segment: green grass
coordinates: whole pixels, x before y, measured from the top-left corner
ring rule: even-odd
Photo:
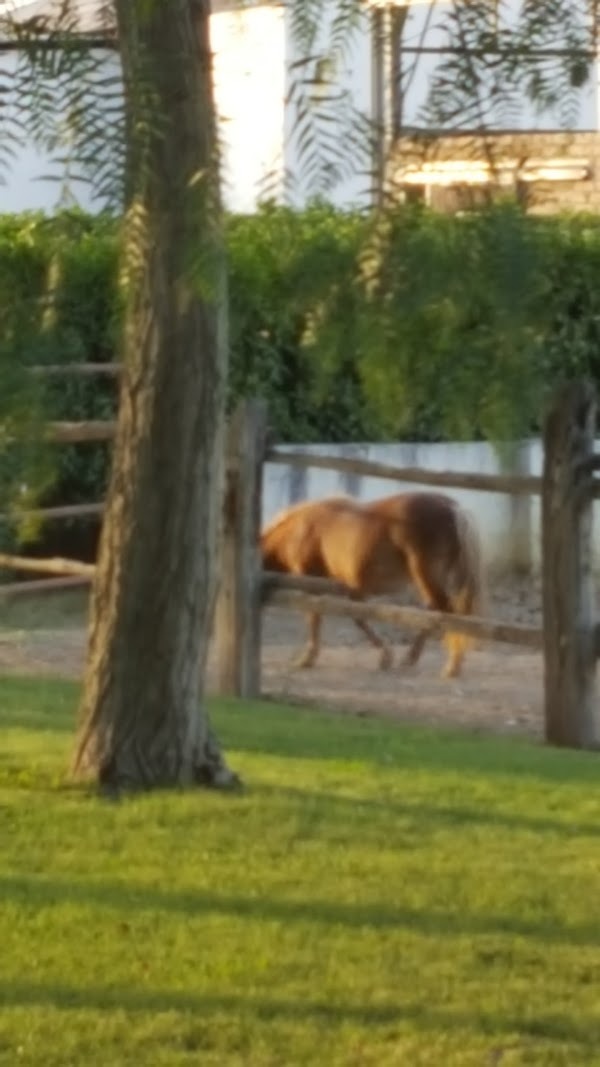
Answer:
[[[203,1064],[224,1067],[345,1067],[600,1064],[600,789],[597,757],[460,734],[400,728],[385,723],[266,705],[217,704],[213,716],[233,765],[244,775],[248,790],[238,795],[164,792],[109,804],[65,783],[63,776],[72,736],[76,689],[69,684],[7,680],[0,681],[0,1063],[66,1067]]]

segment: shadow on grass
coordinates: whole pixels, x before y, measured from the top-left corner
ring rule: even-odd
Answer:
[[[292,900],[222,895],[204,890],[193,889],[170,892],[128,883],[120,884],[66,881],[20,876],[0,877],[0,895],[26,907],[49,908],[67,903],[109,909],[124,913],[138,914],[145,909],[192,916],[223,915],[238,919],[344,926],[353,929],[368,927],[376,929],[403,928],[425,936],[444,937],[487,935],[504,935],[530,938],[544,944],[600,946],[600,925],[594,921],[565,925],[551,916],[541,919],[502,915],[427,910],[400,906],[391,907],[378,901],[368,904],[353,904],[323,900]]]
[[[575,823],[568,807],[561,819],[544,816],[533,816],[494,809],[483,804],[480,808],[444,803],[444,792],[439,793],[439,803],[429,803],[418,798],[399,801],[396,797],[385,796],[379,800],[371,796],[347,797],[318,790],[260,784],[251,792],[271,796],[280,803],[283,797],[308,812],[314,806],[319,822],[329,822],[341,815],[339,821],[356,833],[359,825],[361,834],[367,832],[375,815],[378,827],[382,818],[389,822],[391,843],[394,839],[394,829],[398,828],[401,839],[405,839],[407,831],[414,831],[422,838],[442,829],[471,827],[494,827],[502,830],[548,834],[572,840],[581,837],[600,838],[600,819],[583,823],[579,818]]]
[[[449,1032],[460,1030],[490,1037],[502,1035],[574,1043],[595,1048],[600,1038],[600,1029],[597,1018],[550,1015],[520,1017],[508,1014],[504,1017],[475,1009],[468,1011],[447,1011],[415,1004],[366,1005],[322,1000],[293,1000],[234,994],[196,993],[168,990],[141,990],[131,986],[91,987],[84,988],[38,983],[0,984],[0,1002],[5,1007],[50,1007],[60,1010],[124,1011],[128,1013],[157,1013],[174,1011],[213,1018],[219,1013],[239,1018],[246,1016],[267,1024],[276,1021],[310,1022],[341,1026],[350,1023],[371,1027],[400,1025],[410,1021],[419,1032]]]
[[[559,783],[592,784],[597,788],[600,801],[600,753],[556,749],[515,738],[487,737],[481,733],[470,733],[462,729],[409,726],[375,718],[364,719],[341,712],[323,711],[266,703],[249,707],[240,701],[228,700],[215,704],[215,721],[225,746],[239,751],[295,759],[372,763],[394,771],[440,771],[468,776],[517,776]]]
[[[553,749],[522,740],[488,737],[459,730],[413,727],[371,718],[367,720],[339,712],[326,712],[270,703],[212,699],[209,706],[216,728],[225,748],[244,753],[281,758],[373,764],[389,771],[440,771],[472,777],[485,776],[520,777],[580,786],[587,784],[596,788],[600,800],[600,753],[581,752]],[[0,729],[65,732],[74,731],[79,689],[77,683],[50,680],[0,678]]]

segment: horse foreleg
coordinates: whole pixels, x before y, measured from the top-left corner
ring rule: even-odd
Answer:
[[[322,616],[317,613],[310,613],[307,615],[308,635],[308,639],[305,647],[303,651],[293,663],[293,666],[299,668],[309,668],[313,666],[320,650],[320,635],[322,623]]]
[[[454,678],[460,675],[464,658],[464,643],[460,635],[448,632],[445,636],[445,642],[448,649],[448,658],[445,666],[442,672],[442,676],[446,678]]]

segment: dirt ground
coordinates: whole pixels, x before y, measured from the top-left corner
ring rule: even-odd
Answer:
[[[449,681],[439,677],[446,653],[438,640],[431,639],[416,670],[400,666],[409,634],[378,625],[377,629],[395,643],[394,669],[383,672],[377,669],[377,654],[348,620],[326,619],[323,630],[323,650],[315,668],[298,671],[290,665],[305,640],[303,617],[277,608],[265,611],[263,633],[263,694],[270,698],[337,709],[360,715],[383,715],[400,721],[465,727],[486,732],[541,736],[543,664],[542,654],[492,642],[468,653],[462,678]],[[51,625],[9,615],[0,619],[0,673],[79,677],[86,649],[81,604],[77,610],[65,614]],[[539,585],[528,580],[511,579],[492,584],[487,614],[499,619],[539,626],[541,618]],[[214,663],[209,665],[209,690],[214,683]]]

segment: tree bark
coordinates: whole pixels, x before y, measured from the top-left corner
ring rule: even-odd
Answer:
[[[116,10],[125,89],[128,162],[126,223],[122,280],[126,300],[122,383],[111,477],[92,593],[88,651],[73,769],[77,776],[91,776],[108,791],[201,783],[226,786],[238,781],[226,765],[210,729],[203,703],[203,680],[216,588],[216,545],[221,501],[226,344],[225,269],[221,234],[209,32],[210,0],[170,0],[169,4],[144,0],[116,0]]]
[[[267,430],[267,407],[260,401],[246,401],[240,403],[230,422],[226,453],[227,461],[221,542],[219,594],[217,598],[213,634],[219,695],[251,699],[260,696],[262,629],[261,577],[262,573],[262,560],[259,547],[262,505],[262,476]]]

